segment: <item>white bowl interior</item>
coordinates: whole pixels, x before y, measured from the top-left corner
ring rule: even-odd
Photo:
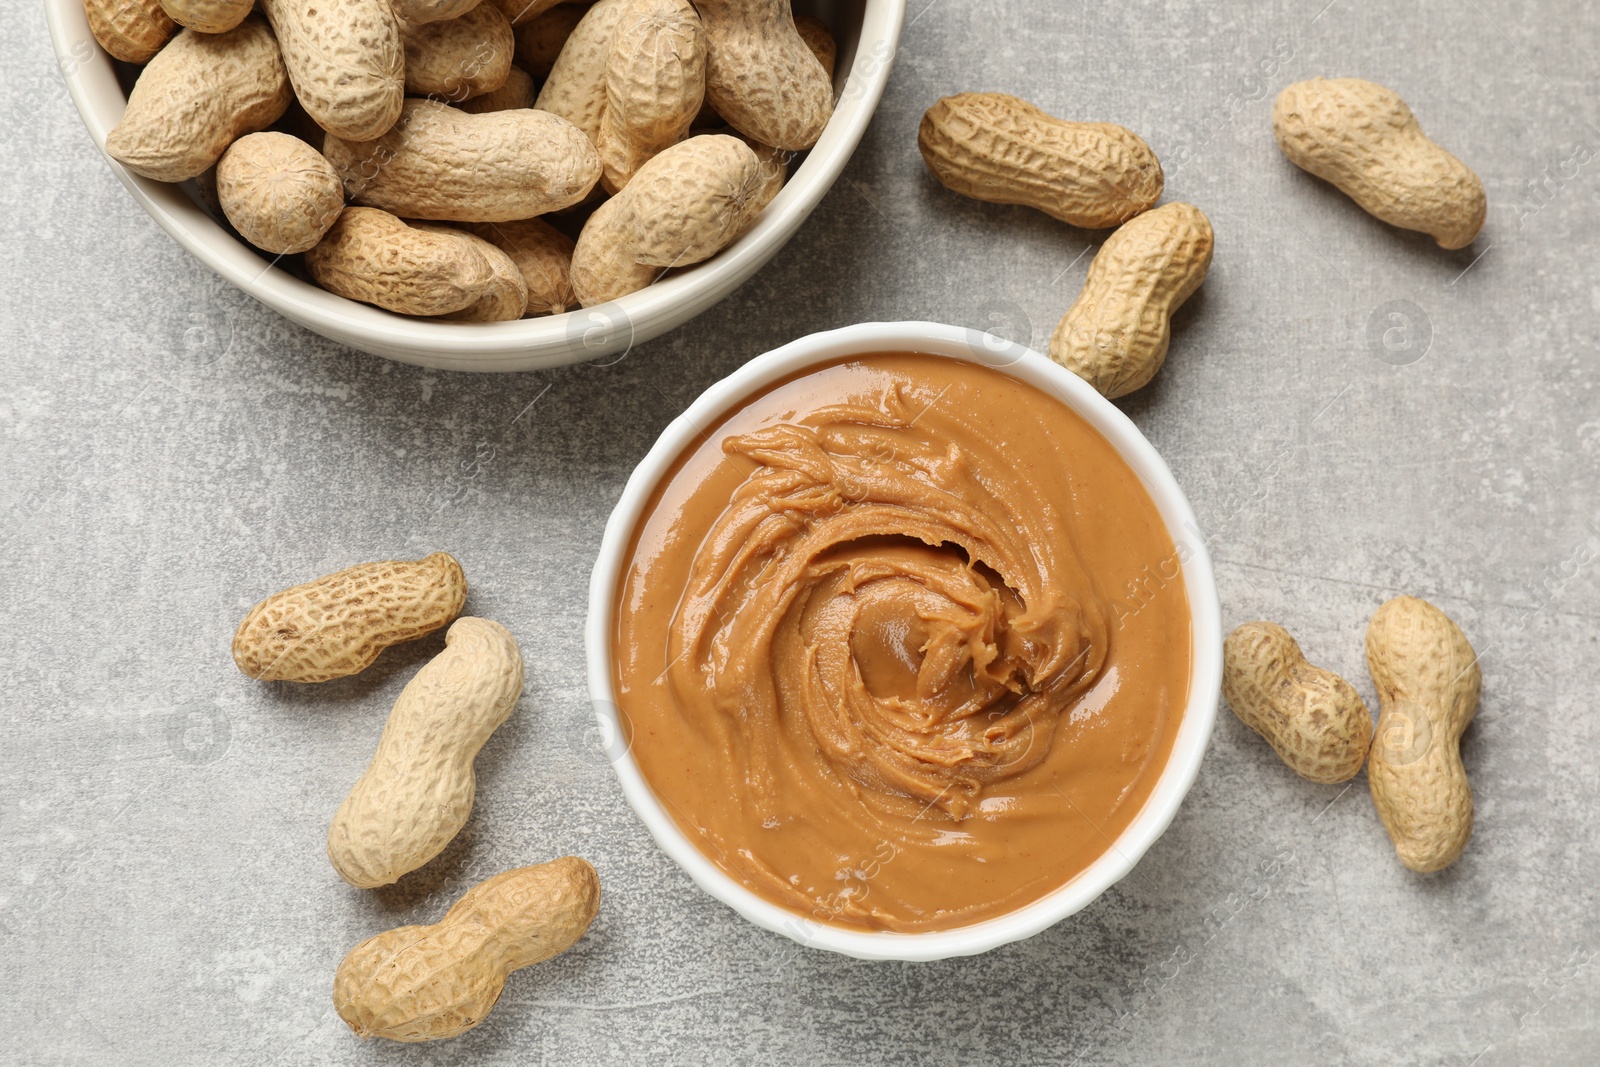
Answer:
[[[560,315],[493,324],[453,323],[406,317],[338,297],[274,265],[213,219],[179,187],[140,178],[107,157],[108,164],[145,210],[188,251],[222,277],[293,321],[343,344],[395,360],[440,369],[471,371],[525,371],[613,356],[682,324],[727,296],[775,255],[829,190],[862,137],[886,85],[904,17],[905,0],[795,0],[796,13],[820,16],[837,35],[836,110],[824,133],[753,228],[715,258],[613,302]],[[93,42],[81,0],[46,0],[47,21],[67,88],[96,146],[103,152],[106,135],[120,119],[127,103],[111,59]]]
[[[975,330],[924,322],[862,324],[806,337],[757,358],[713,386],[667,427],[631,476],[608,522],[592,577],[585,636],[590,690],[606,746],[626,797],[660,846],[706,891],[758,926],[789,936],[801,944],[864,959],[928,960],[979,953],[1032,935],[1078,911],[1127,874],[1171,822],[1195,778],[1213,729],[1221,677],[1221,620],[1210,559],[1191,508],[1167,466],[1134,424],[1081,379],[1030,349]],[[1188,699],[1168,761],[1143,808],[1105,854],[1068,883],[1043,898],[1005,915],[957,929],[924,933],[863,932],[822,924],[762,899],[719,869],[682,833],[643,778],[624,739],[612,682],[611,639],[617,590],[631,537],[655,488],[675,462],[718,418],[767,386],[803,370],[853,355],[887,351],[909,351],[978,362],[1005,372],[1063,401],[1109,440],[1145,484],[1176,545],[1189,551],[1180,565],[1192,615],[1192,670]]]

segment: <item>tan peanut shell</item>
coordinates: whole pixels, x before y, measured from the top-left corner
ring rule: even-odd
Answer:
[[[349,299],[369,303],[393,312],[421,316],[443,316],[468,309],[487,296],[497,280],[493,265],[466,235],[449,232],[425,232],[380,209],[354,207],[345,209],[323,240],[305,254],[305,265],[313,280],[324,289]]]
[[[368,768],[338,809],[328,832],[327,854],[343,880],[362,889],[390,884],[436,857],[466,824],[475,799],[474,759],[492,734],[510,716],[523,687],[524,665],[515,639],[502,625],[488,620],[463,616],[450,625],[444,650],[420,669],[397,698]]]
[[[455,18],[419,24],[402,23],[401,31],[404,54],[404,86],[408,94],[435,96],[448,102],[459,102],[498,89],[508,78],[515,42],[511,26],[499,9],[490,3],[481,3]]]
[[[663,269],[638,262],[635,258],[631,229],[632,213],[624,192],[604,202],[590,215],[576,243],[570,266],[570,277],[574,295],[580,305],[587,307],[613,300],[647,287],[663,273]]]
[[[194,178],[214,164],[237,137],[265,128],[281,116],[291,100],[289,85],[273,34],[261,19],[251,18],[224,34],[205,34],[186,29],[178,33],[139,74],[119,124],[106,136],[105,151],[133,172],[158,181],[179,182]]]
[[[1284,763],[1304,779],[1325,784],[1344,782],[1356,775],[1364,764],[1373,734],[1372,716],[1354,688],[1338,675],[1308,663],[1296,641],[1282,626],[1268,622],[1249,622],[1231,631],[1224,644],[1223,695],[1239,719],[1270,743]]]
[[[642,167],[626,187],[591,216],[577,240],[572,266],[574,291],[584,307],[610,300],[642,287],[655,277],[650,269],[687,266],[710,258],[745,231],[763,190],[762,163],[744,141],[727,135],[702,135],[691,138],[661,152]]]
[[[254,5],[254,0],[160,0],[161,6],[175,23],[205,33],[220,33],[235,28],[249,15]]]
[[[536,316],[561,313],[577,305],[571,282],[571,263],[574,241],[539,218],[512,222],[464,224],[468,231],[496,246],[508,255],[520,271],[528,292],[525,316]]]
[[[830,76],[797,31],[789,0],[698,0],[697,5],[707,38],[706,100],[727,124],[762,144],[789,151],[804,150],[816,143],[833,112],[833,91]]]
[[[565,0],[486,0],[501,11],[512,26],[520,26],[528,23],[555,7],[563,4]]]
[[[438,317],[452,321],[475,322],[511,321],[523,317],[527,307],[528,293],[527,286],[516,263],[500,248],[460,227],[413,220],[407,224],[416,231],[458,236],[472,243],[491,268],[491,280],[484,293],[476,302],[463,309]]]
[[[582,6],[564,3],[549,9],[524,23],[513,22],[515,29],[517,62],[537,79],[547,78],[569,37],[588,10]]]
[[[612,194],[623,188],[645,161],[686,137],[704,98],[706,42],[700,20],[689,0],[630,0],[617,22],[606,72],[606,99],[596,143],[603,167],[602,184]]]
[[[386,647],[423,636],[447,624],[461,611],[466,595],[466,580],[455,558],[441,551],[416,561],[388,561],[360,564],[274,594],[256,605],[241,622],[233,639],[233,657],[241,672],[255,679],[318,682],[352,675],[368,667]]]
[[[1425,135],[1409,107],[1391,90],[1362,78],[1313,79],[1289,85],[1277,96],[1272,117],[1275,139],[1291,163],[1334,185],[1372,215],[1392,225],[1429,234],[1445,249],[1460,249],[1472,243],[1486,219],[1486,191],[1476,173]]]
[[[597,142],[606,102],[606,78],[611,47],[616,28],[630,0],[600,0],[583,15],[569,34],[548,74],[537,101],[537,108],[559,116],[578,126],[593,142]]]
[[[1212,259],[1214,240],[1210,222],[1198,208],[1185,203],[1170,203],[1138,215],[1122,225],[1103,244],[1091,264],[1083,289],[1052,335],[1050,357],[1083,378],[1108,398],[1121,397],[1149,383],[1164,361],[1170,340],[1170,317],[1202,284]]]
[[[391,0],[393,9],[401,22],[415,26],[457,18],[479,5],[480,0]]]
[[[480,1023],[497,1003],[510,972],[542,962],[568,949],[582,937],[598,912],[601,889],[594,867],[578,857],[565,857],[547,863],[503,872],[473,887],[435,924],[398,927],[362,942],[347,955],[336,971],[333,993],[335,1010],[357,1035],[414,1043],[457,1036]]]
[[[177,33],[177,26],[157,0],[84,0],[85,12],[92,35],[105,51],[115,59],[136,64],[148,62]]]
[[[803,41],[822,65],[830,83],[835,73],[837,56],[837,43],[824,22],[814,16],[797,16],[795,20],[796,30]]]
[[[408,99],[396,128],[375,141],[359,143],[328,136],[323,149],[354,201],[405,217],[445,221],[509,221],[529,218],[576,204],[588,194],[600,176],[601,164],[593,144],[577,126],[546,112],[526,109],[473,115],[434,100]]]
[[[234,227],[251,244],[275,255],[305,252],[320,241],[344,208],[344,190],[336,172],[321,154],[296,136],[266,130],[239,138],[224,154],[216,167],[216,190],[219,207]]]
[[[1369,791],[1403,865],[1422,873],[1443,869],[1459,858],[1473,832],[1473,799],[1459,752],[1461,736],[1476,712],[1481,686],[1481,671],[1476,654],[1460,628],[1433,604],[1405,595],[1382,604],[1369,623],[1365,640],[1368,666],[1382,708],[1367,766]]]
[[[1030,206],[1072,225],[1095,229],[1116,226],[1156,204],[1163,190],[1163,173],[1157,157],[1136,133],[1114,124],[1063,121],[1020,99],[1003,93],[965,93],[940,99],[923,115],[917,141],[928,168],[941,183],[956,193],[988,202]]]
[[[537,91],[533,77],[515,64],[508,69],[506,79],[500,87],[487,93],[464,100],[456,105],[462,110],[474,114],[521,109],[534,109]]]
[[[369,141],[385,133],[398,119],[404,97],[404,61],[399,22],[389,0],[260,0],[260,6],[275,31],[296,97],[315,122],[329,134],[354,141]]]

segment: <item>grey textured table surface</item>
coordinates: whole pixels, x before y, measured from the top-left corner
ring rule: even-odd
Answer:
[[[139,211],[91,146],[56,76],[38,4],[6,3],[0,145],[6,171],[0,328],[4,335],[0,715],[0,985],[10,1063],[277,1063],[1594,1063],[1600,1035],[1597,601],[1600,542],[1600,178],[1596,66],[1600,6],[1474,1],[1095,5],[915,0],[883,108],[844,177],[774,264],[711,313],[616,363],[511,377],[453,377],[345,351],[286,323],[199,267]],[[626,806],[590,727],[580,635],[589,565],[624,478],[665,424],[703,388],[753,355],[803,333],[868,319],[925,318],[996,329],[1040,346],[1081,283],[1097,236],[945,193],[924,172],[913,141],[920,112],[939,95],[975,87],[1015,91],[1058,113],[1121,122],[1143,132],[1168,166],[1167,197],[1201,204],[1216,225],[1217,258],[1156,383],[1124,403],[1188,491],[1215,554],[1226,624],[1273,617],[1372,699],[1360,648],[1367,615],[1400,591],[1429,596],[1459,620],[1483,654],[1484,702],[1464,746],[1478,804],[1477,832],[1461,862],[1437,877],[1408,874],[1395,860],[1360,777],[1346,788],[1299,782],[1226,710],[1186,807],[1134,873],[1074,919],[988,956],[929,965],[868,964],[803,950],[747,925],[697,890],[654,845]],[[312,689],[250,683],[229,662],[228,636],[247,605],[277,587],[361,560],[455,551],[474,582],[469,609],[509,624],[530,666],[520,710],[483,753],[478,810],[443,858],[391,890],[365,894],[339,882],[322,852],[328,817],[364,765],[391,700],[438,641],[394,651],[361,677]],[[469,883],[496,870],[569,852],[592,858],[606,884],[603,914],[575,951],[514,978],[489,1021],[462,1039],[423,1048],[358,1042],[331,1010],[330,976],[347,948],[380,928],[432,918]],[[1380,224],[1281,159],[1267,126],[1272,94],[1312,74],[1358,74],[1388,83],[1487,182],[1490,221],[1474,248],[1454,254]]]

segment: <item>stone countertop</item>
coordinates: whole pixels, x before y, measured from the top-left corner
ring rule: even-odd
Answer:
[[[436,373],[361,356],[290,325],[194,263],[137,208],[91,146],[56,74],[39,6],[6,0],[15,20],[0,42],[4,219],[1,622],[0,977],[12,1062],[35,1064],[895,1063],[1515,1064],[1592,1062],[1597,1043],[1600,736],[1600,389],[1600,116],[1593,56],[1600,6],[1571,2],[1143,4],[914,0],[890,89],[860,150],[813,217],[768,268],[710,313],[617,361],[504,378]],[[1217,230],[1211,277],[1178,318],[1170,360],[1153,385],[1122,402],[1187,489],[1216,562],[1225,623],[1277,619],[1372,701],[1361,636],[1372,609],[1402,591],[1431,598],[1459,621],[1483,655],[1484,699],[1464,749],[1479,809],[1476,833],[1462,860],[1440,876],[1414,876],[1396,862],[1364,787],[1302,783],[1226,709],[1182,813],[1130,876],[1081,913],[1024,943],[936,965],[868,964],[805,950],[750,926],[692,886],[627,809],[590,723],[581,640],[588,574],[610,506],[658,431],[705,387],[752,356],[801,334],[864,320],[925,318],[990,329],[1041,347],[1079,287],[1098,239],[1027,210],[963,201],[931,181],[914,146],[919,115],[938,96],[969,89],[1011,90],[1058,114],[1120,122],[1144,134],[1167,165],[1167,198],[1201,204]],[[521,640],[529,673],[519,711],[483,752],[478,809],[443,857],[393,889],[365,894],[339,882],[322,851],[328,818],[365,763],[392,698],[440,641],[398,648],[361,676],[315,688],[250,683],[229,662],[228,639],[243,610],[270,590],[358,561],[439,549],[455,551],[473,581],[470,611],[506,622]],[[491,872],[572,851],[592,859],[606,884],[603,914],[576,950],[513,978],[488,1022],[459,1040],[415,1048],[356,1041],[331,1009],[331,973],[350,945],[390,925],[431,920],[468,885]],[[1481,174],[1492,202],[1484,235],[1463,253],[1384,226],[1280,157],[1269,131],[1270,100],[1287,82],[1315,75],[1363,75],[1396,88],[1436,138]]]

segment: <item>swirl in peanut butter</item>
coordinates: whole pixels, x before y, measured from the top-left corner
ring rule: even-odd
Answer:
[[[1137,810],[1164,761],[1186,690],[1189,656],[1183,591],[1169,583],[1126,620],[1103,588],[1175,551],[1141,485],[1105,442],[1059,402],[986,368],[929,357],[883,355],[820,372],[753,402],[680,469],[638,538],[619,613],[618,688],[642,771],[693,840],[744,884],[814,920],[891,929],[935,929],[979,920],[1043,894],[1088,864]],[[815,404],[789,408],[797,392]]]

